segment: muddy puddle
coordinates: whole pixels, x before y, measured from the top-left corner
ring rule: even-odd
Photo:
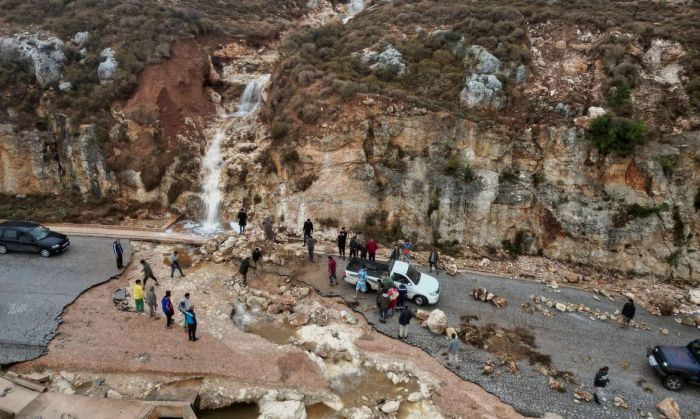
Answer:
[[[197,412],[197,418],[202,419],[257,419],[260,412],[259,406],[254,403],[238,403],[230,406],[218,409],[204,410]]]
[[[381,404],[389,400],[395,399],[400,395],[404,400],[411,393],[421,390],[419,384],[414,381],[407,383],[401,383],[394,385],[392,381],[387,378],[385,374],[375,369],[362,369],[355,373],[342,375],[333,379],[330,386],[332,391],[342,400],[345,406],[352,406],[359,407],[365,405],[371,407]]]
[[[184,269],[192,267],[192,249],[184,247],[177,247],[171,250],[177,251],[181,268]],[[163,258],[162,260],[165,265],[169,267],[170,265],[170,261],[171,253],[163,254]]]
[[[288,344],[290,337],[297,337],[297,327],[292,326],[286,319],[275,319],[264,313],[259,313],[248,311],[244,304],[240,302],[236,302],[233,312],[231,314],[231,319],[238,328],[247,333],[253,333],[275,344],[282,345]]]

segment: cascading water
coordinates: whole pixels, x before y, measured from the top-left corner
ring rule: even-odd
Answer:
[[[364,0],[349,0],[347,4],[347,10],[345,15],[342,19],[343,23],[345,24],[356,15],[361,12],[364,8]]]
[[[203,198],[205,206],[205,217],[201,229],[203,233],[217,232],[221,228],[218,217],[219,209],[223,196],[219,183],[223,164],[223,158],[221,150],[221,143],[226,137],[227,130],[233,122],[233,118],[246,116],[256,113],[260,108],[263,101],[263,91],[270,77],[268,73],[247,83],[240,99],[237,111],[232,114],[223,115],[219,125],[216,129],[202,162]]]

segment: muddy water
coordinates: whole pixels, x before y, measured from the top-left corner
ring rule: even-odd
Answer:
[[[202,419],[257,419],[260,412],[259,406],[254,403],[238,403],[228,407],[218,409],[204,410],[197,413],[197,418]]]
[[[354,406],[358,407],[364,405],[371,407],[388,400],[397,398],[400,394],[404,400],[411,392],[419,391],[419,384],[413,381],[406,383],[400,383],[395,386],[382,372],[374,369],[364,369],[352,374],[348,374],[335,378],[331,383],[331,389],[343,402],[347,406]]]
[[[322,403],[311,405],[306,407],[307,415],[308,419],[339,419],[344,417],[340,413],[335,411]]]
[[[258,319],[258,320],[243,327],[243,331],[249,333],[253,333],[264,338],[269,341],[279,345],[284,345],[289,343],[289,338],[293,336],[296,337],[297,328],[289,324],[289,322],[285,320],[270,320]]]
[[[181,268],[185,269],[186,268],[190,268],[192,265],[192,258],[190,254],[190,250],[186,248],[182,247],[178,247],[173,249],[173,251],[177,251]],[[163,256],[163,263],[168,266],[170,266],[170,259],[171,253]]]

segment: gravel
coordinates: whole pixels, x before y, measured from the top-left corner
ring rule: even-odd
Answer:
[[[660,380],[646,363],[646,349],[659,344],[670,345],[684,345],[697,337],[697,330],[677,324],[671,317],[655,317],[638,307],[635,320],[646,322],[652,330],[622,329],[612,321],[591,320],[587,315],[580,313],[561,313],[554,309],[555,317],[549,318],[540,313],[529,314],[522,310],[521,304],[530,301],[530,295],[542,295],[557,302],[581,304],[610,313],[620,310],[625,300],[620,296],[614,296],[615,302],[599,295],[600,301],[595,300],[592,292],[570,288],[553,289],[533,281],[520,281],[478,274],[451,277],[444,274],[437,275],[441,285],[440,302],[426,309],[441,308],[447,315],[451,326],[457,326],[462,315],[475,315],[480,318],[472,324],[482,325],[493,323],[505,328],[523,327],[533,332],[536,338],[537,351],[552,356],[552,366],[560,371],[569,371],[591,392],[594,373],[604,364],[610,367],[610,383],[607,389],[608,403],[601,407],[592,402],[574,403],[573,392],[578,386],[562,382],[567,390],[566,394],[549,389],[548,379],[539,372],[539,365],[528,365],[527,361],[519,361],[520,370],[516,375],[510,372],[507,365],[501,366],[495,354],[464,344],[460,346],[460,363],[457,369],[448,366],[442,354],[447,348],[446,336],[435,336],[412,320],[407,342],[424,350],[442,362],[450,369],[464,379],[478,384],[510,405],[523,415],[539,417],[546,412],[555,412],[569,418],[587,418],[604,416],[610,418],[628,418],[639,417],[641,412],[656,412],[655,404],[667,397],[672,397],[679,403],[683,416],[691,417],[700,415],[700,388],[689,386],[677,393],[664,390]],[[378,331],[393,337],[397,337],[398,325],[396,317],[383,324],[378,321],[374,293],[369,293],[360,299],[360,304],[357,308]],[[474,287],[484,287],[495,294],[509,299],[507,308],[499,309],[489,304],[473,300],[469,295]],[[354,289],[348,284],[342,284],[330,291],[350,301],[354,296]],[[482,375],[482,369],[488,360],[493,360],[496,368],[492,375]],[[614,407],[611,400],[620,395],[629,405],[629,409]],[[670,333],[665,336],[658,332],[665,327]],[[340,259],[339,273],[345,267]]]

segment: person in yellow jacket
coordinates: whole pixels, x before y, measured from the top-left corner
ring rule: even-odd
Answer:
[[[136,313],[144,314],[144,291],[141,285],[141,280],[137,279],[134,284],[132,288],[132,292],[134,300]]]

